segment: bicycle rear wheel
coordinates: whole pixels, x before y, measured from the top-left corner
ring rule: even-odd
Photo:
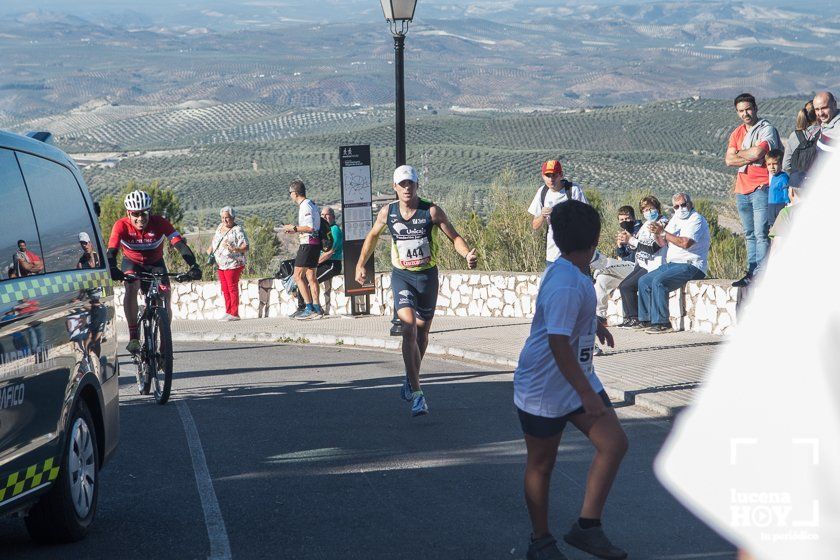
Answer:
[[[152,368],[151,374],[155,400],[159,404],[163,405],[168,401],[171,390],[173,362],[171,333],[166,311],[162,309],[157,309],[154,316],[152,329],[153,337],[153,353],[149,361]]]

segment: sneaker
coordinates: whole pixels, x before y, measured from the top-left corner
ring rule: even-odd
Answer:
[[[651,327],[651,323],[648,321],[637,321],[635,325],[631,328],[638,330],[643,330],[647,329]]]
[[[587,529],[582,529],[576,521],[572,526],[570,530],[564,537],[564,541],[568,544],[572,546],[597,557],[607,560],[622,560],[627,558],[627,552],[613,545],[605,534],[602,527],[594,527]]]
[[[670,324],[654,324],[645,330],[645,333],[652,334],[659,334],[673,332],[673,330]]]
[[[297,310],[290,314],[288,317],[294,319],[298,317],[302,312],[303,314],[304,309],[297,309]]]
[[[596,356],[602,356],[606,353],[596,344],[593,349],[593,355]]]
[[[311,309],[305,309],[297,315],[294,319],[301,320],[308,320],[316,317],[315,311]]]
[[[401,398],[406,401],[412,401],[413,397],[413,392],[412,390],[406,374],[404,381],[401,388]]]
[[[131,339],[127,345],[126,350],[131,354],[136,354],[140,351],[141,347],[141,342],[137,339]]]
[[[529,560],[567,560],[567,557],[558,549],[555,538],[551,534],[536,540],[532,540],[528,548],[526,559]]]
[[[748,272],[744,277],[732,283],[732,287],[748,287],[752,280],[752,275]]]
[[[627,329],[631,328],[635,328],[639,323],[638,319],[632,317],[628,318],[617,326],[618,328]]]
[[[231,317],[232,316],[226,313],[221,317],[219,319],[220,322],[225,322],[230,320]]]
[[[420,391],[413,394],[412,398],[411,411],[411,415],[414,417],[428,414],[429,411],[424,394]]]
[[[239,321],[240,319],[240,317],[238,316],[232,315],[228,315],[228,321]]]

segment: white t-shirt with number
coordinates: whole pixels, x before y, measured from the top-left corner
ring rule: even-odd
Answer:
[[[582,369],[594,391],[599,392],[604,389],[593,369],[593,351],[596,329],[596,294],[591,280],[565,258],[559,258],[547,268],[537,296],[536,311],[529,335],[521,352],[514,376],[514,403],[520,409],[531,414],[544,417],[555,418],[563,416],[582,406],[580,397],[561,372],[549,345],[549,335],[565,335],[576,353]]]
[[[548,208],[552,208],[556,205],[567,200],[566,190],[561,188],[559,191],[547,190],[544,205],[541,201],[542,186],[537,191],[528,210],[530,214],[536,217],[540,215],[544,207]],[[553,262],[561,255],[561,252],[554,242],[552,229],[549,222],[547,234],[546,255],[546,261]],[[589,204],[585,196],[581,187],[576,183],[572,183],[571,192],[571,198],[585,203]]]

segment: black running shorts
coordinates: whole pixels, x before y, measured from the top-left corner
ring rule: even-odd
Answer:
[[[321,251],[321,244],[300,244],[295,259],[295,267],[308,268],[316,269],[318,265],[318,261]]]
[[[544,417],[531,414],[517,408],[519,418],[523,433],[538,438],[547,438],[555,436],[563,431],[567,423],[573,416],[586,413],[582,406],[563,416],[555,418]],[[606,391],[602,390],[599,395],[606,406],[611,408],[612,405]]]
[[[396,268],[392,269],[391,282],[391,288],[393,293],[395,310],[407,307],[414,309],[417,316],[424,320],[431,320],[435,312],[439,284],[437,267],[418,272],[407,271]]]

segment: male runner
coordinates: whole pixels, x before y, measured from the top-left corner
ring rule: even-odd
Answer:
[[[147,192],[136,190],[128,194],[124,201],[127,215],[114,223],[108,243],[107,258],[113,280],[120,281],[139,272],[154,273],[166,273],[167,269],[163,257],[163,245],[166,238],[177,249],[186,263],[190,266],[189,275],[193,280],[201,280],[202,273],[196,262],[194,254],[170,222],[161,216],[150,214],[153,199]],[[137,296],[140,283],[137,277],[125,282],[124,310],[129,330],[129,342],[126,348],[131,354],[140,350]],[[123,252],[122,270],[117,267],[116,258],[120,248]],[[171,297],[169,289],[165,293],[168,310]],[[161,283],[168,286],[168,279],[164,278]]]
[[[468,268],[475,268],[477,260],[476,254],[454,228],[442,208],[418,196],[418,175],[412,166],[402,165],[393,172],[393,184],[398,200],[381,209],[371,230],[366,236],[356,268],[356,280],[363,285],[366,279],[365,264],[374,252],[380,235],[387,226],[392,238],[391,254],[392,266],[391,286],[398,317],[403,325],[403,339],[402,350],[406,373],[401,393],[403,399],[411,402],[411,415],[416,416],[428,414],[428,407],[419,380],[420,365],[428,343],[428,335],[435,310],[438,292],[438,284],[436,227],[448,237],[458,253],[466,259]]]

